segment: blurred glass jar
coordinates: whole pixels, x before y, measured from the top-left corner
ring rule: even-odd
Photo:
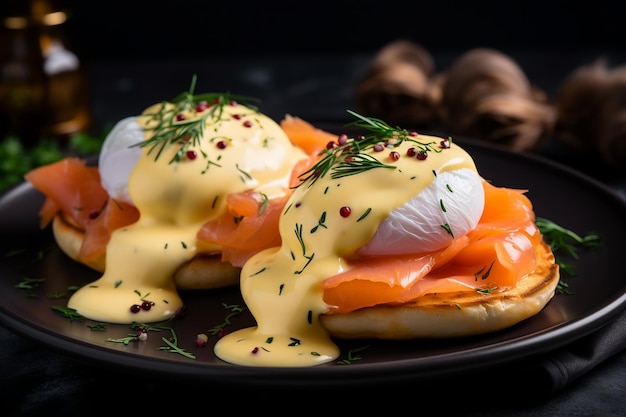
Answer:
[[[91,116],[86,71],[81,62],[77,53],[73,51],[65,36],[64,25],[68,17],[68,13],[55,5],[49,0],[21,0],[5,12],[3,19],[0,68],[0,107],[2,112],[0,133],[4,136],[13,134],[19,137],[25,144],[30,145],[42,138],[51,138],[66,142],[73,133],[86,132],[90,128]]]

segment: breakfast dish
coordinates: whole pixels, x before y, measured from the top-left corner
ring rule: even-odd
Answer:
[[[50,224],[59,247],[73,259],[102,272],[102,277],[70,293],[67,308],[79,316],[106,323],[151,323],[171,319],[183,313],[185,305],[177,290],[182,288],[180,277],[215,275],[207,289],[239,284],[245,304],[258,324],[221,337],[215,345],[215,355],[226,361],[249,366],[314,366],[335,360],[341,353],[332,338],[410,339],[473,336],[505,329],[539,313],[553,297],[561,275],[553,253],[535,222],[533,207],[524,190],[501,187],[482,177],[471,155],[452,139],[423,134],[349,111],[355,119],[350,126],[362,129],[362,133],[333,135],[291,115],[279,123],[227,93],[193,94],[193,88],[172,101],[154,104],[137,116],[121,120],[105,138],[96,168],[72,157],[29,171],[24,178],[47,197],[39,214],[42,228]],[[309,130],[296,139],[294,125]],[[206,257],[219,258],[208,264]]]
[[[458,140],[472,157],[485,178],[498,178],[498,182],[512,188],[528,189],[536,213],[581,233],[593,231],[603,235],[604,245],[593,252],[583,252],[575,263],[576,277],[566,277],[569,294],[558,294],[536,315],[514,326],[488,334],[451,340],[401,341],[346,340],[338,342],[342,354],[337,360],[317,367],[275,368],[233,366],[220,360],[211,350],[217,338],[208,330],[219,328],[232,332],[252,326],[255,319],[246,311],[229,319],[229,325],[222,327],[229,312],[226,306],[243,306],[243,301],[237,287],[203,291],[184,291],[187,315],[166,325],[174,330],[179,349],[194,355],[193,359],[162,348],[168,346],[160,337],[168,338],[169,332],[150,333],[146,341],[132,341],[127,344],[111,341],[124,339],[131,331],[127,324],[109,325],[103,332],[90,329],[98,323],[90,320],[71,320],[54,312],[66,304],[68,288],[84,285],[98,277],[98,272],[71,260],[56,246],[50,230],[40,230],[37,215],[44,198],[26,182],[4,194],[0,200],[0,225],[5,237],[2,244],[3,252],[13,254],[1,258],[0,319],[2,324],[22,334],[75,355],[92,363],[140,370],[148,374],[167,377],[187,377],[229,383],[261,383],[272,385],[304,384],[329,386],[339,383],[366,383],[381,379],[427,379],[434,376],[451,375],[516,359],[554,349],[591,332],[617,316],[626,305],[626,290],[617,253],[626,225],[626,206],[623,200],[601,184],[561,166],[541,159],[467,141]],[[209,334],[208,344],[200,347],[195,344],[197,333]]]
[[[137,325],[136,337],[145,340],[151,325],[185,315],[187,307],[179,290],[239,286],[245,308],[256,322],[247,328],[219,333],[213,351],[222,361],[245,366],[280,367],[311,367],[335,361],[341,355],[337,339],[407,340],[468,337],[497,332],[539,314],[554,296],[561,276],[553,249],[540,230],[528,189],[510,188],[482,175],[471,154],[453,139],[409,130],[348,110],[354,121],[348,125],[359,132],[332,134],[289,114],[279,124],[245,102],[251,99],[226,93],[195,94],[191,89],[173,100],[151,105],[139,115],[121,120],[106,137],[95,167],[73,156],[28,172],[24,178],[46,197],[39,213],[41,228],[51,225],[54,239],[65,255],[103,274],[69,293],[65,314],[105,323]],[[197,345],[208,344],[208,334],[198,333]]]

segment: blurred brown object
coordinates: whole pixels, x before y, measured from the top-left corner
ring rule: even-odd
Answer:
[[[72,134],[88,130],[91,120],[86,72],[78,56],[68,44],[64,31],[64,24],[68,16],[67,12],[57,6],[50,0],[13,1],[5,11],[2,22],[0,58],[0,132],[1,136],[16,135],[27,145],[31,145],[43,137],[66,141]]]
[[[558,117],[555,129],[555,137],[579,153],[587,153],[591,156],[600,156],[611,168],[626,173],[626,65],[610,69],[605,60],[601,59],[592,64],[576,69],[565,79],[555,97],[555,103],[558,113]]]
[[[455,61],[448,71],[436,74],[433,58],[423,47],[410,41],[400,40],[386,45],[375,57],[369,70],[357,86],[355,97],[357,108],[364,115],[383,119],[393,125],[414,128],[443,128],[450,134],[461,135],[500,144],[518,151],[539,151],[551,138],[556,120],[556,111],[547,101],[546,94],[532,86],[519,66],[507,56],[495,50],[484,48],[478,48],[468,51]]]
[[[380,118],[392,125],[400,125],[404,127],[422,127],[431,125],[436,117],[439,98],[440,94],[437,85],[433,58],[427,50],[412,42],[403,40],[398,40],[387,45],[376,55],[369,69],[356,88],[355,99],[358,112],[367,116]]]
[[[441,105],[441,119],[444,128],[452,134],[462,135],[503,145],[517,151],[536,151],[541,149],[551,137],[556,119],[556,113],[553,107],[547,103],[546,94],[532,86],[519,66],[507,56],[495,50],[484,48],[476,48],[467,52],[457,59],[443,77]]]

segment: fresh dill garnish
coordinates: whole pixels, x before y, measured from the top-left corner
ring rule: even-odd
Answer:
[[[447,223],[440,225],[452,238],[454,238],[454,234],[452,230],[450,225]]]
[[[342,365],[348,365],[354,362],[355,361],[362,360],[362,358],[358,353],[363,351],[369,348],[372,345],[366,345],[361,347],[349,350],[348,353],[348,357],[339,361],[337,361],[337,364]]]
[[[88,328],[92,331],[106,331],[108,323],[100,323],[102,322],[92,325],[87,325]]]
[[[291,342],[286,345],[290,347],[297,346],[301,345],[301,340],[297,338],[291,337],[289,338]]]
[[[9,258],[20,255],[27,252],[25,248],[21,248],[19,249],[12,249],[5,253],[4,256],[4,257]]]
[[[161,102],[154,111],[146,112],[141,116],[148,120],[143,130],[150,134],[148,139],[133,146],[149,147],[148,155],[156,151],[155,160],[157,160],[165,148],[169,145],[176,145],[180,147],[170,162],[179,162],[184,156],[190,147],[197,146],[203,138],[208,121],[212,124],[222,121],[224,106],[234,102],[256,112],[257,108],[249,103],[257,100],[253,98],[227,93],[207,93],[194,95],[197,77],[194,75],[188,92],[182,93],[170,102]],[[185,118],[180,116],[190,112],[200,117]],[[214,137],[209,140],[225,139],[221,137]]]
[[[318,219],[318,224],[312,228],[310,232],[311,234],[316,232],[319,227],[327,228],[326,223],[325,225],[326,215],[326,211],[324,211],[321,216],[319,220]]]
[[[562,250],[575,259],[578,259],[577,247],[580,246],[587,248],[595,248],[601,246],[601,240],[599,235],[591,233],[581,236],[570,230],[566,229],[552,221],[541,217],[537,217],[535,223],[551,248],[555,252]]]
[[[493,267],[495,263],[495,259],[494,261],[492,261],[488,268],[486,265],[475,273],[474,274],[475,281],[487,279],[490,275]]]
[[[312,255],[307,255],[307,250],[302,233],[303,228],[302,224],[296,223],[295,230],[294,230],[298,241],[300,244],[302,251],[302,255],[307,261],[301,269],[294,271],[294,274],[298,275],[302,273],[306,268],[313,260],[315,253],[311,254]]]
[[[259,205],[259,209],[258,214],[259,216],[263,214],[267,209],[269,205],[269,200],[268,196],[264,193],[259,193],[261,197],[261,201]]]
[[[236,305],[237,304],[231,305],[227,305],[226,303],[222,303],[223,308],[230,311],[228,315],[227,315],[222,323],[215,326],[207,331],[212,335],[218,335],[224,332],[224,328],[231,324],[231,319],[239,315],[248,309],[246,306]]]
[[[359,222],[365,218],[369,215],[372,209],[371,208],[367,208],[365,212],[357,219],[357,222]]]
[[[162,346],[158,348],[158,350],[178,354],[189,359],[196,359],[196,356],[182,348],[178,344],[178,338],[173,328],[169,328],[171,336],[170,338],[162,337],[161,340],[168,346]]]
[[[30,278],[26,277],[19,283],[14,285],[15,288],[24,289],[34,289],[38,287],[44,283],[45,279]]]
[[[157,350],[178,354],[189,359],[196,359],[195,355],[186,351],[178,345],[178,337],[173,327],[168,326],[165,324],[173,319],[168,319],[167,321],[155,324],[150,324],[135,322],[131,323],[131,328],[133,332],[122,338],[107,338],[105,341],[115,343],[121,343],[125,345],[138,341],[146,340],[149,332],[154,331],[160,331],[164,330],[170,332],[170,338],[162,337],[160,338],[167,346],[160,346]]]
[[[303,225],[301,224],[296,223],[295,227],[294,232],[301,247],[303,255],[307,254],[306,253],[306,246],[304,242],[304,240],[302,236]]]
[[[66,292],[52,292],[54,293],[47,294],[46,297],[47,299],[54,300],[66,298],[68,297],[68,293]]]
[[[373,156],[368,154],[364,154],[358,153],[352,154],[352,151],[349,151],[352,155],[338,162],[331,173],[331,178],[335,179],[357,174],[375,168],[380,168],[397,169],[394,165],[385,164]]]
[[[347,111],[358,119],[346,125],[359,127],[371,133],[339,141],[333,147],[322,150],[323,157],[308,170],[300,175],[301,184],[309,180],[313,182],[328,173],[334,179],[357,174],[376,168],[397,169],[395,165],[386,164],[374,156],[367,152],[378,147],[382,149],[399,147],[405,141],[409,141],[415,144],[417,152],[441,152],[441,149],[434,146],[435,142],[425,143],[417,140],[417,136],[414,132],[397,127],[393,127],[380,119],[363,116],[353,111]]]
[[[66,307],[60,306],[52,306],[52,310],[56,311],[62,315],[66,318],[70,319],[70,321],[77,320],[82,320],[86,318],[83,316],[74,309]]]
[[[588,248],[598,248],[602,243],[600,236],[594,233],[589,233],[583,236],[563,227],[552,221],[541,217],[536,217],[535,223],[542,234],[546,242],[551,248],[556,257],[555,262],[559,265],[559,269],[570,276],[574,276],[575,272],[573,266],[564,262],[556,256],[557,252],[563,251],[575,260],[580,259],[577,250],[579,247]],[[573,294],[569,289],[569,285],[562,278],[557,285],[557,292],[563,294]]]
[[[488,294],[498,289],[497,285],[493,287],[487,288],[476,288],[476,291],[479,293],[484,294]]]

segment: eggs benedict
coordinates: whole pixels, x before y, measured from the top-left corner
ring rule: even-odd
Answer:
[[[62,182],[54,185],[71,190],[60,197],[48,198],[41,211],[42,225],[52,222],[54,235],[61,248],[73,258],[104,273],[99,279],[80,288],[69,299],[68,306],[87,318],[110,323],[153,322],[171,318],[184,304],[176,290],[196,285],[206,289],[239,283],[239,264],[223,259],[223,247],[218,239],[199,236],[202,229],[215,222],[230,232],[248,218],[259,218],[275,211],[274,205],[281,205],[289,193],[295,164],[307,160],[307,154],[292,143],[278,124],[251,105],[241,103],[244,98],[227,94],[192,95],[193,89],[173,101],[151,105],[141,115],[121,120],[107,137],[100,153],[98,167],[90,167],[80,160],[69,158],[52,167],[44,167],[27,174],[26,179],[49,196],[46,179],[52,174]],[[233,212],[230,200],[234,196],[247,201],[247,213]],[[247,247],[248,255],[260,248]]]
[[[332,338],[370,338],[393,339],[457,337],[487,333],[508,327],[538,313],[553,296],[559,277],[553,253],[534,223],[532,205],[522,190],[496,187],[481,177],[471,156],[449,138],[439,138],[392,127],[382,121],[352,113],[357,119],[355,124],[367,130],[368,134],[354,137],[340,136],[326,148],[317,163],[300,177],[302,181],[288,199],[279,221],[281,245],[258,252],[243,265],[240,280],[241,294],[258,325],[225,335],[215,345],[215,355],[230,363],[252,366],[312,366],[330,362],[338,357],[339,351]]]

